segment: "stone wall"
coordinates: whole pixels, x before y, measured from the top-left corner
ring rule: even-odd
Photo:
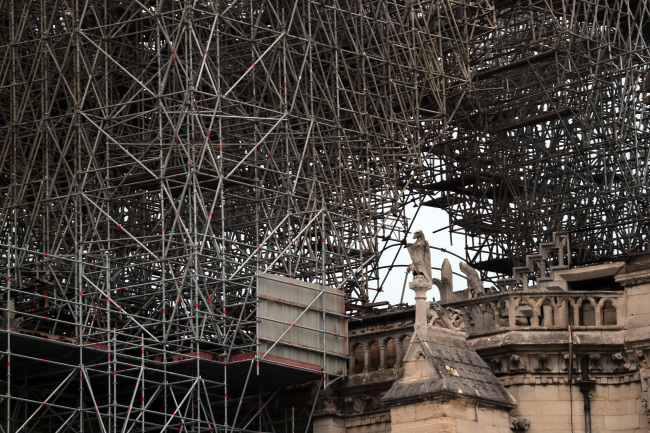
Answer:
[[[391,433],[391,420],[390,413],[387,412],[382,414],[376,414],[369,416],[365,416],[353,417],[345,421],[346,428],[346,433]]]
[[[637,348],[647,348],[650,341],[650,284],[645,283],[635,286],[630,286],[625,289],[628,305],[628,315],[626,323],[626,334],[625,338],[627,346]],[[634,278],[640,278],[636,275],[632,277],[625,275],[626,279],[621,276],[619,280],[626,284],[634,281]],[[650,278],[647,274],[650,272],[646,272],[646,278]]]
[[[585,424],[583,394],[574,386],[571,394],[568,386],[564,384],[523,384],[506,387],[517,401],[517,408],[511,411],[511,415],[525,417],[531,421],[531,426],[527,433],[571,433],[571,411],[573,407],[573,426],[575,432],[584,432]],[[648,422],[641,401],[641,386],[639,381],[620,384],[597,384],[591,393],[591,409],[592,431],[602,433],[648,433]]]
[[[360,415],[344,417],[340,416],[321,416],[314,418],[313,431],[319,433],[391,433],[391,419],[390,414],[387,409],[384,413],[377,413],[370,415]]]
[[[391,407],[392,433],[420,433],[425,432],[448,433],[511,433],[508,416],[504,411],[476,404],[476,402],[469,399],[455,399],[451,400],[436,400],[407,405]]]
[[[594,387],[590,392],[592,433],[645,433],[649,431],[650,407],[650,253],[621,262],[576,268],[555,266],[549,276],[540,278],[537,286],[526,285],[506,292],[487,291],[483,296],[471,296],[467,291],[455,292],[444,306],[465,314],[470,345],[517,402],[517,408],[510,411],[509,415],[530,421],[529,433],[572,433],[585,432],[584,396],[580,391],[580,383],[591,383]],[[323,417],[314,421],[314,433],[419,433],[424,432],[457,433],[504,433],[525,431],[509,425],[508,414],[467,399],[430,398],[423,401],[393,402],[389,410],[379,401],[394,381],[406,379],[400,356],[407,353],[411,345],[407,336],[413,332],[413,309],[401,307],[383,313],[377,312],[351,324],[350,337],[351,348],[350,375],[333,395],[340,403],[321,406]],[[335,422],[326,418],[332,407],[339,416]],[[571,393],[568,382],[573,382]]]

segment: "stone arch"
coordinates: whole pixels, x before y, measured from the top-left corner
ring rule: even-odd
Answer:
[[[583,298],[582,302],[580,302],[579,307],[578,325],[583,326],[596,326],[596,302],[591,298]]]
[[[469,323],[469,327],[470,333],[484,331],[486,328],[484,321],[484,305],[480,304],[475,305],[466,307],[465,312],[466,317]]]
[[[566,303],[567,311],[567,323],[576,326],[580,323],[579,319],[580,315],[579,311],[582,304],[585,298],[581,298],[575,299],[570,297],[562,298],[562,302]]]
[[[530,326],[540,326],[542,319],[543,314],[541,306],[545,298],[529,297],[524,298],[529,306],[530,306],[532,314],[530,318]]]
[[[385,368],[393,368],[397,361],[397,354],[395,340],[391,335],[383,340],[383,344],[385,347]]]
[[[505,327],[509,327],[509,317],[510,315],[508,302],[504,299],[497,301],[494,305],[494,309],[495,327],[498,328]]]
[[[370,358],[368,367],[368,371],[378,371],[380,364],[380,352],[379,343],[376,339],[369,342]]]
[[[517,297],[511,299],[512,305],[512,310],[511,310],[514,314],[514,326],[531,326],[532,308],[524,297]],[[509,323],[512,324],[512,318]]]
[[[392,368],[398,368],[402,367],[402,362],[408,348],[410,341],[410,335],[406,334],[402,334],[398,336],[392,335],[394,336],[387,337],[386,341],[392,339],[395,349],[395,362]]]
[[[552,300],[548,298],[544,298],[542,301],[540,306],[541,326],[548,327],[554,326],[556,323],[555,304]]]
[[[565,327],[569,324],[574,325],[573,318],[573,305],[570,298],[562,296],[563,297],[556,297],[553,302],[555,310],[554,325],[557,326]]]
[[[360,342],[356,342],[351,345],[350,351],[350,375],[362,373],[365,366],[364,353],[364,345]]]
[[[483,322],[486,330],[494,329],[497,324],[497,316],[495,316],[495,304],[492,302],[488,302],[483,305],[483,313],[484,317]]]
[[[599,315],[601,324],[605,326],[613,326],[617,325],[617,312],[616,303],[613,299],[607,298],[603,298],[600,303],[600,308]]]
[[[405,355],[407,351],[410,344],[411,338],[411,336],[409,335],[404,335],[400,337],[400,340],[402,344],[402,352],[403,356]]]

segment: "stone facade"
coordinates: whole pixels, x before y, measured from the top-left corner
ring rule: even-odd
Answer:
[[[542,255],[530,259],[525,267],[518,269],[519,279],[504,281],[501,287],[487,289],[480,296],[469,296],[467,291],[454,292],[443,306],[462,315],[468,334],[467,342],[516,401],[516,406],[507,413],[473,398],[425,399],[408,404],[390,403],[390,408],[382,399],[395,383],[405,377],[404,358],[412,342],[414,312],[412,308],[395,308],[366,315],[350,325],[351,360],[348,378],[339,382],[328,397],[340,406],[329,414],[316,410],[313,432],[357,433],[394,432],[490,432],[527,431],[533,433],[567,432],[636,433],[649,432],[650,404],[650,254],[644,254],[619,262],[599,264],[591,267],[571,268],[567,240],[562,238],[554,245],[546,245]]]
[[[584,404],[582,395],[575,385],[571,391],[567,384],[526,384],[506,387],[517,400],[517,407],[510,415],[523,416],[531,421],[530,432],[546,433],[557,432],[571,432],[571,418],[575,432],[585,432]],[[637,380],[622,384],[596,385],[591,394],[591,420],[593,432],[620,432],[633,433],[648,432],[648,424],[645,418],[640,396],[640,384]]]
[[[510,422],[507,414],[494,408],[480,405],[470,399],[455,399],[450,401],[440,400],[427,401],[405,406],[399,406],[391,410],[391,418],[392,432],[409,433],[436,432],[441,433],[511,433]]]

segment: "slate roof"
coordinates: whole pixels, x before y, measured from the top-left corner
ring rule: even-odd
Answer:
[[[409,346],[405,361],[426,362],[433,367],[434,373],[422,377],[397,380],[383,398],[384,403],[396,405],[405,404],[418,400],[439,398],[445,396],[460,396],[476,398],[481,401],[506,408],[516,408],[516,401],[507,391],[488,366],[475,351],[471,349],[464,338],[454,331],[441,328],[429,328],[423,332],[416,332]]]

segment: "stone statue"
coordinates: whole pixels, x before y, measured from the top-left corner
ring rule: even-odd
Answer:
[[[468,285],[469,295],[469,299],[471,299],[484,295],[485,291],[481,280],[477,271],[462,261],[459,266],[461,271],[465,274],[467,279]]]
[[[421,229],[416,229],[412,237],[417,240],[415,243],[406,245],[412,262],[407,268],[406,273],[412,272],[414,276],[414,281],[419,275],[425,280],[428,285],[432,286],[433,284],[430,249],[429,248],[429,243],[427,242]]]
[[[429,307],[427,311],[427,325],[430,327],[440,327],[455,330],[466,331],[466,327],[463,321],[463,314],[460,310],[448,307],[446,308],[443,307],[436,301],[429,303]]]
[[[629,370],[630,366],[630,364],[622,352],[616,352],[618,353],[614,353],[611,357],[613,361],[614,365],[612,369],[612,371],[616,372],[621,371],[625,371]]]
[[[518,417],[509,416],[510,423],[510,427],[512,431],[526,431],[526,430],[530,429],[531,422],[527,419]]]

